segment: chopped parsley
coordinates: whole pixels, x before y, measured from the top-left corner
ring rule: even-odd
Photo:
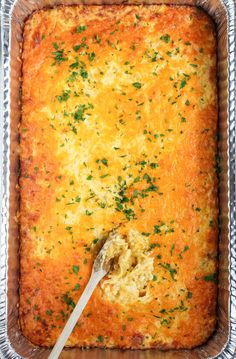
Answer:
[[[79,72],[75,72],[73,71],[67,80],[67,82],[73,82],[77,79],[78,73]]]
[[[78,109],[75,111],[74,116],[74,120],[77,122],[81,121],[85,121],[86,120],[85,116],[85,112],[89,109],[92,109],[93,107],[94,106],[90,103],[86,104],[88,105],[83,104],[79,105]]]
[[[211,281],[215,283],[217,283],[217,273],[213,273],[208,275],[207,275],[203,277],[204,281],[208,282]]]
[[[178,271],[174,268],[172,268],[172,266],[168,263],[159,263],[160,266],[168,271],[172,279],[172,280],[176,281],[175,276],[175,275],[177,272]]]
[[[160,40],[161,40],[165,42],[165,43],[169,43],[170,39],[170,35],[168,34],[166,34],[162,36],[161,35]]]
[[[70,305],[73,309],[75,308],[75,304],[72,298],[72,296],[71,298],[67,292],[64,296],[63,294],[62,300],[66,303],[69,308]]]
[[[133,87],[137,88],[135,89],[140,89],[142,86],[142,84],[138,82],[134,82],[133,84],[132,82]]]
[[[87,30],[87,26],[85,25],[80,25],[80,26],[76,28],[76,33],[81,33]]]
[[[57,96],[58,101],[61,102],[67,101],[70,97],[70,90],[65,90],[62,94],[62,95]]]
[[[101,335],[100,335],[97,337],[97,341],[100,342],[104,342],[104,337]]]
[[[74,291],[78,291],[80,288],[80,284],[78,283],[76,284],[75,285],[75,286],[73,290]]]
[[[188,291],[187,295],[187,299],[191,299],[192,297],[192,292]]]
[[[89,53],[88,55],[88,59],[91,63],[95,58],[96,54],[93,52],[91,53]]]
[[[73,265],[72,269],[75,274],[78,274],[80,267],[77,265]]]
[[[96,34],[95,37],[95,41],[99,44],[101,41],[100,37],[98,37],[100,36]]]
[[[84,48],[88,49],[88,47],[84,42],[80,44],[74,46],[73,49],[76,53],[77,52],[82,48]]]
[[[180,89],[181,89],[186,85],[187,81],[186,82],[186,77],[184,77],[180,84]]]
[[[68,60],[69,59],[65,56],[64,49],[59,49],[59,45],[57,43],[53,43],[53,45],[54,49],[56,50],[51,53],[55,56],[54,57],[55,63],[54,61],[53,65],[57,64],[59,65],[63,62]]]
[[[190,77],[189,75],[184,73],[183,76],[184,74],[184,76],[180,83],[179,88],[180,89],[184,88],[186,86],[187,82],[188,79],[189,81]]]
[[[179,258],[182,259],[183,259],[183,256],[182,256],[185,252],[189,250],[189,246],[187,245],[185,245],[183,249],[179,255]]]
[[[87,79],[88,77],[88,72],[86,71],[86,67],[85,63],[79,60],[77,56],[75,59],[76,61],[71,64],[70,63],[70,68],[73,69],[79,69],[80,71],[80,75],[83,79]]]
[[[98,159],[97,158],[96,163],[101,163],[105,166],[108,167],[108,160],[105,158],[100,159],[102,160]]]

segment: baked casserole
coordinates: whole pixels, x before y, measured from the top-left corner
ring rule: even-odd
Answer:
[[[20,323],[23,333],[33,344],[52,347],[87,283],[99,243],[111,229],[119,225],[120,238],[116,248],[118,255],[114,268],[97,287],[68,341],[68,346],[134,349],[157,348],[192,348],[205,342],[213,332],[216,324],[217,264],[217,220],[218,216],[216,151],[217,111],[216,67],[216,43],[214,26],[208,15],[195,7],[154,5],[148,6],[57,6],[35,12],[25,23],[23,46],[22,117],[20,128],[20,192],[21,196],[20,211],[21,268],[20,285]]]

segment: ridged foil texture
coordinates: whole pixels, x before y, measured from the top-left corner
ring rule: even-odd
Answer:
[[[21,51],[22,33],[25,19],[34,11],[40,8],[62,4],[115,4],[119,3],[132,4],[185,4],[198,6],[204,9],[212,17],[216,24],[218,44],[218,77],[219,99],[219,142],[220,176],[219,195],[220,211],[219,266],[218,314],[218,325],[214,334],[206,344],[192,350],[186,350],[162,352],[158,350],[136,351],[101,350],[101,349],[82,350],[78,348],[63,351],[61,358],[66,359],[119,359],[122,354],[122,359],[164,359],[183,358],[187,359],[208,358],[236,358],[236,207],[235,167],[236,75],[236,29],[235,0],[143,0],[84,0],[1,0],[0,75],[0,357],[16,359],[27,358],[43,359],[48,357],[49,350],[42,348],[35,347],[24,338],[18,325],[19,273],[19,240],[17,220],[17,213],[19,202],[19,196],[17,188],[19,169],[19,142],[18,127],[21,111],[20,102],[21,78]]]

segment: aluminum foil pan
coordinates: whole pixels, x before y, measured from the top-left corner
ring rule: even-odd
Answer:
[[[188,359],[207,358],[236,358],[236,239],[235,149],[236,73],[236,36],[235,32],[236,18],[234,0],[124,0],[128,4],[140,3],[151,4],[165,3],[194,5],[203,8],[212,17],[216,24],[218,44],[219,132],[219,157],[221,166],[219,191],[220,207],[219,269],[218,312],[218,325],[214,334],[207,343],[193,350],[186,350],[162,352],[158,350],[134,351],[103,350],[99,349],[83,350],[77,348],[63,351],[61,358],[68,359],[119,359],[122,355],[122,359],[159,359],[184,358]],[[18,156],[18,126],[20,119],[20,88],[21,66],[20,58],[22,34],[25,19],[35,10],[48,6],[52,7],[59,4],[114,4],[125,2],[123,0],[0,0],[1,4],[0,102],[0,358],[28,358],[43,359],[48,357],[49,350],[33,346],[21,333],[18,323],[18,303],[19,251],[18,228],[15,220],[18,207],[18,196],[17,187],[19,163]]]

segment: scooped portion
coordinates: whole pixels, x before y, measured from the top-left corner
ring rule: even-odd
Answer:
[[[111,240],[109,247],[106,254],[106,260],[112,260],[113,262],[110,270],[106,279],[102,282],[101,287],[104,297],[111,302],[117,302],[124,305],[131,304],[135,302],[148,302],[151,298],[149,291],[149,283],[153,277],[153,272],[154,268],[153,263],[153,259],[150,255],[148,237],[143,236],[138,232],[134,230],[130,230],[127,236],[123,236],[117,231],[112,232],[108,241]]]

